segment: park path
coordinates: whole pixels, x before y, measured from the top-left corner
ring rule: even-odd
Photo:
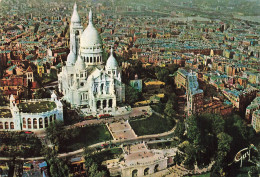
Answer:
[[[167,132],[162,133],[158,134],[148,135],[140,136],[133,139],[129,139],[111,140],[110,142],[115,144],[132,143],[146,141],[150,141],[150,139],[159,138],[163,138],[168,137],[168,136],[173,134],[175,130],[176,126],[173,129]],[[66,153],[61,153],[57,156],[60,157],[68,157],[80,154],[84,152],[84,148],[81,148],[81,149],[74,151]],[[25,158],[27,159],[21,158],[17,158],[17,160],[29,160],[27,161],[34,160],[42,160],[45,158],[43,157],[35,157],[31,158]],[[107,143],[107,140],[106,142],[102,142],[87,146],[92,148],[101,147],[101,145]],[[10,160],[13,158],[4,157],[0,157],[0,160]]]

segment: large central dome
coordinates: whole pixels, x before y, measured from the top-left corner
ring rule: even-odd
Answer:
[[[82,35],[81,36],[80,43],[80,47],[84,49],[86,49],[94,47],[101,47],[102,43],[101,37],[100,36],[98,32],[94,26],[92,22],[92,12],[90,9],[89,16],[89,23],[87,27],[84,31]]]

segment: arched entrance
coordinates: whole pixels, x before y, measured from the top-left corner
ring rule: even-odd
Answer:
[[[159,171],[159,164],[155,165],[154,169],[154,173]]]
[[[97,109],[100,109],[101,105],[101,101],[99,99],[97,102]]]
[[[111,109],[113,101],[112,99],[109,99],[109,106]]]
[[[138,171],[137,169],[136,169],[132,171],[132,177],[137,177]]]
[[[3,124],[4,123],[0,122],[0,129],[3,129]]]
[[[149,173],[149,168],[146,168],[144,171],[144,175],[148,175]]]
[[[107,105],[107,101],[105,100],[103,100],[103,107],[104,109]]]

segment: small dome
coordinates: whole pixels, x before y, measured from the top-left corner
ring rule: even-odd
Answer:
[[[110,56],[107,61],[106,64],[106,70],[113,69],[117,69],[118,65],[118,64],[114,56],[113,55],[113,50],[111,46],[111,52]]]
[[[80,42],[80,47],[85,48],[91,47],[98,46],[102,45],[102,41],[100,36],[98,32],[94,26],[92,22],[92,12],[90,9],[89,18],[89,23],[87,27],[84,31],[81,37]]]
[[[72,13],[71,22],[74,23],[81,23],[81,21],[79,15],[77,11],[77,5],[75,2],[74,6],[73,15]]]
[[[79,54],[78,57],[78,58],[75,64],[76,71],[77,70],[84,70],[86,68],[85,63],[81,57],[80,56]]]
[[[69,66],[74,65],[76,61],[76,57],[75,53],[71,50],[67,58],[67,65]]]

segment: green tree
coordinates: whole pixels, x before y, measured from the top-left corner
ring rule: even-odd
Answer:
[[[0,106],[2,106],[6,105],[7,102],[5,98],[4,97],[3,92],[4,91],[0,90]]]
[[[132,87],[128,85],[126,85],[125,90],[125,99],[126,103],[132,105],[136,102],[138,101],[139,97],[139,92]]]
[[[60,158],[58,158],[58,154],[55,148],[50,148],[46,146],[43,150],[42,152],[45,157],[46,160],[49,167],[49,171],[51,176],[54,177],[68,176],[69,174],[69,169],[66,162]]]
[[[47,91],[43,88],[41,88],[35,92],[34,95],[35,99],[50,98],[51,97],[51,93]]]
[[[185,130],[185,125],[183,121],[178,121],[177,126],[176,124],[176,128],[174,132],[174,136],[177,136],[180,140],[183,139],[184,134]]]
[[[223,170],[227,165],[227,156],[230,150],[230,146],[232,141],[232,137],[229,135],[223,132],[222,132],[217,135],[218,141],[217,155],[216,160],[216,166],[218,167],[216,171],[218,174],[222,176],[223,174]]]
[[[173,108],[173,102],[171,100],[167,100],[169,101],[167,102],[165,107],[164,112],[167,116],[171,118],[175,117],[176,113],[174,109]]]
[[[199,129],[197,120],[198,118],[199,117],[193,115],[191,116],[186,120],[187,128],[187,136],[191,143],[195,144],[197,145],[201,143],[201,134],[200,129]]]
[[[169,84],[170,81],[169,72],[167,69],[163,68],[156,68],[156,73],[155,74],[158,80],[165,82],[167,84]]]
[[[54,146],[61,147],[61,146],[64,141],[65,140],[69,139],[70,136],[69,135],[68,131],[66,130],[62,121],[55,121],[51,123],[46,129],[46,133],[47,137],[51,142]]]

